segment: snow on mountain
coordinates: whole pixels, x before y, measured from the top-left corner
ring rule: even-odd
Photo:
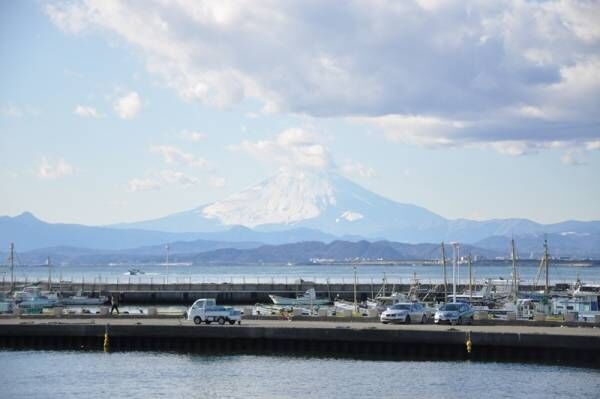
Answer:
[[[336,206],[336,194],[330,180],[323,174],[284,170],[275,176],[247,189],[232,195],[224,200],[216,202],[202,209],[203,216],[209,219],[216,219],[226,225],[241,225],[253,228],[260,225],[277,224],[291,224],[320,216],[329,206]]]
[[[484,221],[475,221],[463,219],[448,220],[419,206],[399,203],[372,192],[332,171],[323,171],[282,169],[274,176],[262,182],[216,202],[154,220],[119,225],[113,227],[126,228],[138,228],[174,232],[224,232],[235,226],[244,226],[259,232],[277,232],[301,228],[305,231],[320,232],[339,237],[343,236],[362,237],[370,239],[385,239],[413,243],[422,242],[457,241],[472,243],[490,236],[509,236],[515,234],[558,233],[564,232],[589,233],[600,233],[600,222],[585,222],[571,221],[550,225],[542,225],[526,219],[496,219]]]

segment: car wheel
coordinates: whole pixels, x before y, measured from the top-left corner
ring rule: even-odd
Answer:
[[[424,314],[421,319],[421,324],[425,324],[427,320],[426,316]]]
[[[195,316],[193,320],[196,325],[198,325],[202,323],[202,319],[198,316]]]
[[[382,324],[387,324],[390,322],[384,321],[383,320]]]
[[[405,319],[405,323],[408,324],[412,323],[411,322],[411,319],[409,315],[407,315]]]
[[[220,325],[224,325],[225,323],[225,318],[223,317],[219,317],[217,320],[218,324]]]

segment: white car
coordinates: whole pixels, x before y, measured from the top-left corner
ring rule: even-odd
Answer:
[[[418,303],[398,303],[387,308],[380,316],[380,320],[383,324],[394,323],[399,323],[399,322],[408,324],[412,322],[423,323],[427,321],[428,317],[427,313],[422,305]]]

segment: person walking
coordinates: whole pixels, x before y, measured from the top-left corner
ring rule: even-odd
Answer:
[[[114,292],[111,297],[111,307],[110,314],[112,315],[114,310],[116,310],[117,314],[119,314],[119,307],[118,309],[119,303],[119,299],[118,294],[114,294]]]

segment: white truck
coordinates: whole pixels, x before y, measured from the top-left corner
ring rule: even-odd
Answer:
[[[187,311],[187,320],[193,321],[194,323],[198,325],[204,322],[208,325],[214,321],[221,325],[225,324],[227,322],[232,325],[236,323],[241,324],[241,313],[240,311],[230,307],[221,306],[217,306],[215,299],[210,298],[208,299],[197,299]]]

